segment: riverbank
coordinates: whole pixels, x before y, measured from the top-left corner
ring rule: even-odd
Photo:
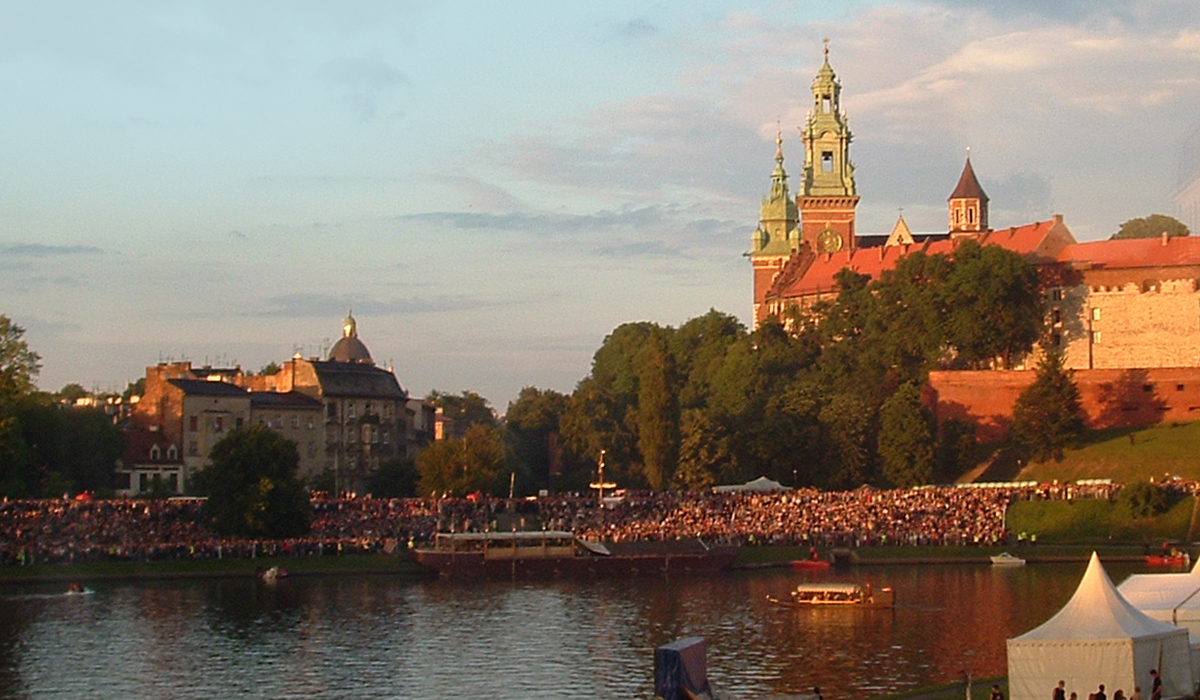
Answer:
[[[293,576],[376,575],[427,577],[434,575],[405,554],[387,554],[314,557],[264,557],[239,559],[167,560],[140,562],[130,561],[0,567],[0,584],[108,580],[191,578],[248,577],[264,569],[279,566]],[[1019,548],[932,546],[881,546],[850,549],[854,566],[963,564],[990,565],[990,556],[1009,551],[1025,559],[1029,564],[1086,562],[1094,550],[1106,561],[1140,561],[1144,553],[1141,547],[1129,545],[1098,546],[1082,545],[1029,545]],[[732,568],[749,569],[787,566],[791,561],[810,558],[809,548],[784,546],[742,547]],[[831,559],[831,549],[819,551],[822,558]]]

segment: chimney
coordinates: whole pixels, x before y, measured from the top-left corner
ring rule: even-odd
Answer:
[[[1161,235],[1161,242],[1162,246],[1166,246],[1168,243],[1169,236],[1168,232],[1164,230]]]

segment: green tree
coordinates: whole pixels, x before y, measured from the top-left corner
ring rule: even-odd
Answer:
[[[1082,434],[1085,427],[1079,391],[1064,363],[1061,353],[1047,350],[1039,360],[1035,381],[1019,395],[1014,407],[1011,428],[1011,438],[1028,449],[1032,458],[1042,460],[1050,457],[1061,459],[1065,448]]]
[[[966,418],[949,418],[941,422],[935,456],[935,467],[934,478],[937,483],[949,483],[955,481],[963,472],[974,466],[973,459],[976,455],[976,424]]]
[[[212,447],[207,467],[200,473],[201,491],[208,496],[205,506],[206,514],[217,532],[228,535],[273,539],[300,536],[310,531],[312,510],[308,493],[296,476],[299,463],[299,455],[295,444],[264,425],[253,425],[233,431]]]
[[[832,395],[822,408],[819,417],[822,434],[822,451],[819,457],[823,472],[826,476],[823,488],[845,490],[875,482],[876,472],[874,441],[878,433],[878,417],[876,409],[869,400],[855,393],[838,393]]]
[[[1146,217],[1129,219],[1121,224],[1118,232],[1111,237],[1112,240],[1143,238],[1158,238],[1165,233],[1170,237],[1182,237],[1190,235],[1190,231],[1186,225],[1173,217],[1159,214],[1152,214]]]
[[[436,442],[420,454],[417,459],[419,478],[418,492],[423,495],[447,494],[461,497],[477,491],[501,496],[506,492],[508,483],[508,455],[502,433],[496,426],[477,424],[470,427],[461,438],[452,438]]]
[[[260,369],[259,375],[272,376],[277,374],[283,369],[277,362],[271,361]]]
[[[704,315],[689,320],[683,324],[672,334],[670,346],[681,385],[679,391],[679,404],[681,408],[701,408],[707,405],[714,375],[719,369],[730,346],[746,336],[746,328],[736,317],[713,310]]]
[[[85,389],[78,383],[69,383],[59,390],[56,396],[59,400],[68,404],[73,405],[80,399],[86,398],[90,396],[90,392]]]
[[[667,340],[664,333],[656,331],[649,336],[641,354],[638,401],[635,414],[639,451],[641,455],[645,482],[653,489],[660,490],[666,488],[677,464],[679,445],[679,416],[677,383],[673,358],[666,348]]]
[[[65,492],[72,493],[83,491],[105,494],[112,492],[116,463],[124,449],[125,437],[101,408],[62,406],[46,395],[31,395],[19,402],[14,414],[22,442],[28,446],[24,454],[26,475],[25,480],[33,487],[32,493],[45,497],[59,497]]]
[[[417,487],[419,478],[419,473],[414,459],[397,455],[384,460],[370,477],[368,481],[367,487],[372,496],[382,498],[396,498],[413,497],[418,495]]]
[[[524,465],[531,475],[536,488],[552,488],[554,477],[561,473],[561,451],[557,449],[561,418],[566,411],[569,399],[565,394],[551,390],[540,390],[531,386],[522,388],[516,400],[510,403],[505,414],[505,428],[512,441],[516,458]]]
[[[459,395],[448,394],[433,389],[425,399],[433,406],[442,410],[442,415],[453,422],[452,433],[460,436],[474,425],[498,426],[498,420],[495,412],[486,399],[477,393],[470,391],[464,391]]]
[[[40,356],[29,348],[23,338],[25,329],[15,324],[6,316],[0,314],[0,411],[19,397],[35,391],[33,380],[40,371]]]
[[[712,421],[701,409],[691,408],[682,410],[680,422],[681,441],[678,465],[672,479],[674,486],[682,490],[699,491],[721,482],[731,474],[731,462],[729,450],[729,438],[722,426]]]
[[[906,383],[882,404],[878,448],[883,477],[895,487],[910,487],[932,483],[934,473],[935,449],[934,420],[931,411],[922,403],[920,389],[914,383]]]
[[[946,296],[954,302],[949,306],[948,341],[957,352],[959,360],[970,367],[984,368],[999,358],[1005,368],[1011,368],[1016,360],[1027,355],[1040,335],[1044,318],[1042,294],[1036,268],[1018,254],[996,246],[980,246],[976,241],[968,239],[961,242],[955,250],[953,268],[947,280]]]

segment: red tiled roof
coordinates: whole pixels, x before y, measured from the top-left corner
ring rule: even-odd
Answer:
[[[1154,238],[1113,240],[1078,243],[1065,247],[1058,256],[1059,261],[1083,269],[1111,269],[1200,265],[1200,237],[1169,237],[1164,245],[1163,238]]]
[[[1034,263],[1052,262],[1058,257],[1061,247],[1073,244],[1074,240],[1058,215],[1052,219],[1027,225],[955,238],[937,240],[915,245],[865,248],[831,254],[819,254],[801,276],[789,275],[786,266],[778,281],[787,283],[773,286],[768,298],[795,298],[834,292],[836,288],[835,276],[841,269],[848,268],[875,279],[885,270],[893,268],[902,256],[919,251],[928,255],[941,254],[951,256],[958,241],[970,237],[984,245],[996,245],[1017,253]],[[787,265],[797,262],[795,256]]]

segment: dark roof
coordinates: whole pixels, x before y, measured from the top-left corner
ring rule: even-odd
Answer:
[[[339,339],[330,350],[328,359],[331,361],[373,364],[371,356],[365,345],[357,337],[352,336]]]
[[[973,170],[970,159],[968,157],[959,180],[954,190],[947,200],[962,199],[978,199],[983,202],[987,202],[988,198],[981,186]]]
[[[226,382],[190,379],[167,379],[169,383],[179,388],[187,394],[215,396],[236,396],[248,394],[246,389]]]
[[[889,238],[889,234],[866,234],[856,236],[857,248],[872,248],[884,246]],[[949,239],[950,235],[948,232],[940,233],[914,233],[911,234],[915,244],[922,244],[929,242]]]
[[[407,400],[407,395],[392,372],[364,363],[328,361],[312,361],[323,395],[330,396],[384,398],[388,399]]]
[[[296,391],[286,392],[250,392],[252,406],[261,408],[270,407],[301,409],[315,409],[319,410],[322,406],[322,402],[307,395]]]

